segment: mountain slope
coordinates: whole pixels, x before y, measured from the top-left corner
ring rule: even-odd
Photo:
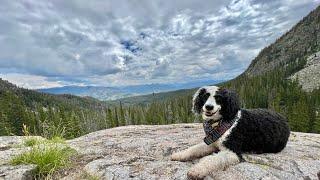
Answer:
[[[303,69],[302,69],[290,76],[290,79],[293,80],[297,79],[299,83],[302,87],[302,89],[308,92],[310,92],[314,90],[315,89],[319,89],[320,87],[320,51],[314,54],[313,54],[307,58],[307,62]]]
[[[304,18],[289,31],[277,40],[272,44],[262,50],[256,58],[254,59],[245,72],[246,75],[252,76],[259,75],[272,70],[275,68],[286,66],[288,64],[293,61],[301,61],[306,55],[310,55],[315,52],[319,51],[320,41],[320,7],[318,7]]]
[[[4,80],[0,79],[0,135],[21,135],[30,133],[40,135],[47,137],[62,136],[66,138],[70,138],[82,135],[82,134],[101,129],[106,127],[104,112],[106,107],[105,103],[92,98],[83,98],[71,95],[54,95],[38,92],[31,90],[20,88]]]
[[[179,90],[167,92],[156,93],[138,96],[129,97],[125,98],[121,98],[116,100],[106,102],[107,104],[114,105],[119,104],[120,101],[123,105],[141,105],[143,106],[149,104],[153,102],[161,102],[168,101],[168,100],[176,98],[176,97],[189,96],[196,90],[194,89],[181,89]]]
[[[82,98],[77,96],[69,95],[53,95],[45,93],[38,92],[18,87],[11,83],[0,78],[0,89],[1,95],[5,92],[9,92],[22,99],[23,101],[28,107],[33,108],[35,104],[40,104],[43,106],[68,106],[73,107],[77,106],[77,107],[94,109],[97,108],[101,108],[105,107],[105,104],[95,99],[91,98]]]

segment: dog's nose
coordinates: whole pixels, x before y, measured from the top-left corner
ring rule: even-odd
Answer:
[[[214,106],[212,105],[205,105],[205,109],[209,111],[213,110],[214,108]]]

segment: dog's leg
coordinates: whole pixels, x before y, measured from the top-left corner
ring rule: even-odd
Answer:
[[[200,144],[195,145],[185,150],[175,153],[171,155],[171,160],[178,161],[186,161],[201,157],[208,155],[212,153],[217,149],[214,144],[208,145],[204,143],[200,143]]]
[[[190,169],[188,173],[188,177],[192,179],[202,179],[209,174],[218,170],[222,170],[226,168],[231,165],[239,163],[240,161],[237,155],[233,152],[229,150],[225,150],[213,155],[207,156],[203,158],[195,165]]]

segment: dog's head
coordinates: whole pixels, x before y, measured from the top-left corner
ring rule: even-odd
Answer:
[[[219,87],[215,86],[205,86],[197,90],[193,97],[193,112],[197,114],[201,114],[203,119],[206,120],[212,120],[217,121],[221,119],[228,121],[234,118],[240,108],[239,101],[236,93],[232,91],[225,89],[220,89]]]

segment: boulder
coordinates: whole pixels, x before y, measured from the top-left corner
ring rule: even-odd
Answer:
[[[149,126],[145,125],[135,126],[127,126],[97,131],[75,139],[67,141],[70,146],[78,151],[78,155],[74,158],[74,166],[57,173],[55,179],[63,179],[67,180],[74,179],[154,179],[187,179],[187,173],[190,167],[200,160],[185,162],[170,161],[170,155],[174,152],[179,151],[201,142],[204,135],[201,124],[175,124],[173,125],[157,125]],[[288,143],[286,147],[282,152],[275,154],[244,154],[245,162],[240,163],[223,170],[212,172],[206,179],[275,179],[318,179],[320,175],[320,134],[315,134],[292,132]],[[21,145],[24,137],[10,136],[12,137],[0,137],[0,179],[32,179],[32,170],[36,167],[32,165],[25,165],[13,166],[9,164],[9,160],[16,155],[29,149]]]
[[[69,141],[69,144],[80,153],[85,162],[83,164],[83,171],[95,177],[99,177],[102,179],[187,179],[186,175],[190,167],[199,161],[183,162],[170,161],[170,156],[172,152],[179,151],[201,142],[204,135],[201,124],[177,124],[175,125],[164,125],[148,126],[144,125],[119,127],[95,132]],[[282,152],[275,154],[245,154],[243,158],[247,161],[220,171],[214,172],[205,179],[317,179],[320,172],[320,135],[304,133],[292,132],[287,146]],[[75,174],[69,176],[75,178]]]
[[[22,165],[14,166],[10,165],[10,162],[11,158],[30,149],[29,147],[25,147],[22,145],[25,138],[26,137],[20,136],[1,136],[0,139],[0,180],[31,180],[32,178],[32,172],[35,168],[35,166],[33,165]]]

